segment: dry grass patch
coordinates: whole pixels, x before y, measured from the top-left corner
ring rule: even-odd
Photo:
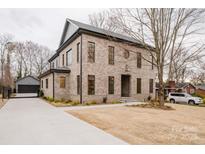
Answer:
[[[131,144],[205,144],[205,108],[191,106],[185,105],[171,104],[169,105],[176,110],[169,110],[171,111],[163,110],[158,110],[150,108],[132,107],[125,107],[101,108],[93,109],[73,110],[68,112],[77,117],[109,133],[126,141]]]

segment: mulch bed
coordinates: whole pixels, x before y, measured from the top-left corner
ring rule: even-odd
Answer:
[[[135,107],[148,108],[158,109],[167,110],[176,110],[170,106],[164,105],[165,106],[156,105],[158,104],[149,103],[145,103],[147,104],[143,104],[129,105],[125,105],[128,107]]]

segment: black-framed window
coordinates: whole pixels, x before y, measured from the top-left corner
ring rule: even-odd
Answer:
[[[93,75],[88,75],[88,95],[94,95],[95,93],[95,76]]]
[[[80,49],[80,43],[77,43],[77,64],[79,61]]]
[[[153,79],[149,79],[149,93],[153,93],[153,87],[154,83]]]
[[[77,95],[81,94],[80,93],[80,75],[77,75]]]
[[[137,68],[141,68],[142,66],[142,57],[141,53],[137,53]]]
[[[154,67],[154,58],[151,54],[151,68],[153,71]]]
[[[48,88],[48,79],[46,79],[46,88]]]
[[[88,62],[93,63],[95,62],[95,43],[93,42],[88,42]]]
[[[109,46],[108,49],[108,62],[110,65],[114,65],[114,47],[113,46]]]
[[[72,49],[71,49],[67,51],[66,54],[66,66],[68,66],[72,64]]]
[[[63,67],[65,63],[64,62],[64,54],[62,54],[62,65]]]
[[[141,78],[137,78],[137,94],[140,94],[141,92]]]
[[[41,88],[43,88],[43,80],[41,80]]]
[[[109,76],[108,79],[108,93],[110,94],[114,94],[114,76]]]

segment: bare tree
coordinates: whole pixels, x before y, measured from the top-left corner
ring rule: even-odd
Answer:
[[[1,70],[1,85],[4,85],[4,80],[3,82],[4,77],[4,73],[5,61],[7,57],[8,59],[7,55],[9,54],[6,54],[10,51],[8,51],[9,49],[9,45],[11,42],[13,38],[13,36],[9,34],[4,34],[0,35],[0,54]]]
[[[204,9],[112,9],[112,16],[114,16],[112,23],[122,30],[128,35],[136,40],[136,43],[141,44],[141,46],[147,50],[153,58],[154,63],[156,67],[158,73],[159,87],[159,102],[162,107],[164,104],[164,70],[165,66],[170,65],[170,69],[172,69],[173,60],[181,47],[187,43],[187,39],[197,33],[199,29],[198,28],[202,21],[204,13]],[[148,61],[151,63],[149,59],[144,60]],[[199,49],[203,49],[202,45]]]
[[[115,16],[112,15],[110,11],[111,10],[104,10],[106,11],[96,13],[89,15],[89,20],[91,25],[96,27],[104,29],[110,31],[114,32],[123,33],[123,31],[122,31],[114,24],[113,24],[112,20],[114,20]]]
[[[46,47],[38,44],[31,41],[27,41],[22,43],[21,42],[17,42],[15,47],[15,51],[13,54],[13,58],[12,63],[13,61],[13,66],[17,66],[14,69],[17,74],[17,78],[21,78],[28,75],[32,75],[36,76],[40,75],[44,70],[45,72],[46,67],[48,64],[48,60],[52,53],[52,51]]]

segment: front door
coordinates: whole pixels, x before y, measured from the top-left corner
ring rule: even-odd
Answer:
[[[124,97],[129,97],[130,95],[130,75],[121,75],[121,96]]]

